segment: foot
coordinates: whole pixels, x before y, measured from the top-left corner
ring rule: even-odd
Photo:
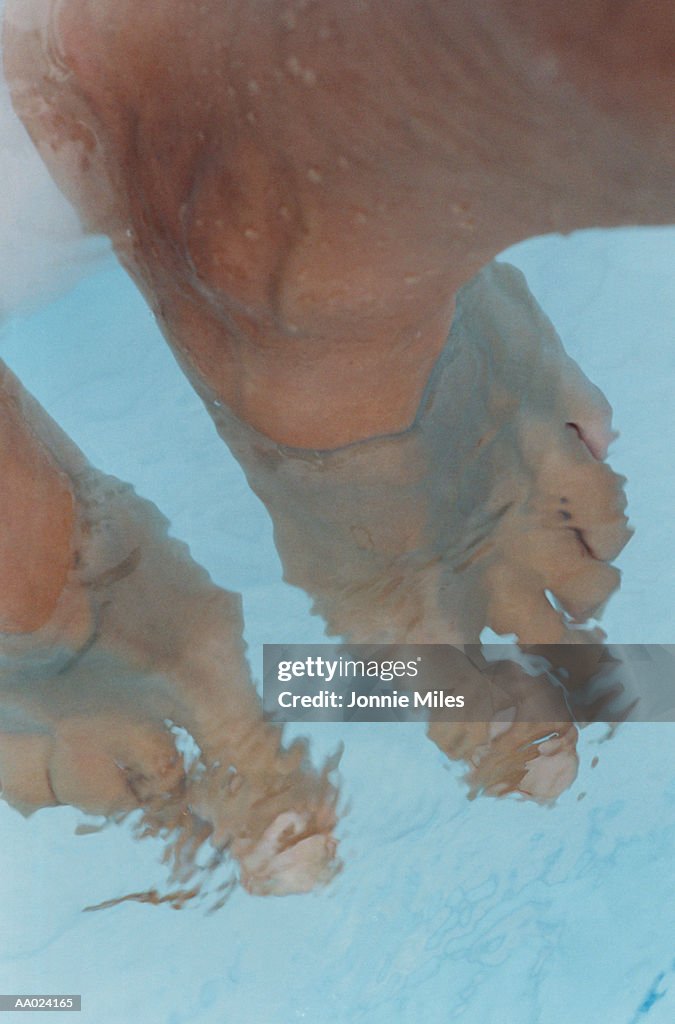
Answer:
[[[446,485],[455,505],[446,536],[447,582],[461,582],[456,607],[469,597],[485,624],[500,634],[515,634],[521,643],[575,641],[573,627],[597,615],[619,583],[619,572],[610,564],[629,539],[623,481],[604,461],[613,436],[610,405],[565,353],[555,332],[529,292],[521,273],[496,262],[462,291],[450,344],[457,347],[458,372],[453,369],[453,354],[419,426],[433,448],[444,445],[439,429],[451,427],[451,417],[463,416],[459,448],[446,470]]]
[[[331,766],[318,773],[309,761],[305,744],[284,749],[280,732],[265,723],[245,658],[240,599],[216,587],[183,546],[168,536],[166,521],[151,504],[114,479],[95,472],[81,459],[70,481],[78,525],[73,545],[73,564],[52,618],[36,631],[0,636],[0,785],[4,799],[26,815],[45,806],[67,804],[114,819],[139,809],[142,830],[172,838],[170,853],[182,875],[194,867],[200,847],[206,842],[218,856],[228,851],[239,865],[242,882],[251,892],[303,892],[328,881],[337,870],[334,839],[336,791],[328,777]],[[187,765],[175,746],[176,726],[194,740],[195,752]]]
[[[382,119],[367,105],[376,151],[348,115],[355,100],[345,85],[335,131],[325,134],[325,113],[337,99],[327,84],[336,61],[344,65],[333,7],[320,4],[286,36],[250,23],[244,7],[227,13],[222,0],[202,4],[186,37],[183,4],[168,0],[144,9],[125,1],[16,2],[8,8],[7,56],[15,103],[58,181],[71,193],[91,227],[106,231],[159,314],[161,325],[202,393],[275,442],[306,449],[333,449],[374,436],[401,435],[389,445],[372,441],[309,472],[297,495],[284,493],[284,474],[265,484],[267,469],[250,462],[249,477],[275,518],[289,578],[312,592],[332,631],[355,638],[473,640],[486,624],[529,642],[555,642],[570,635],[566,618],[582,623],[600,608],[619,580],[609,563],[627,539],[620,482],[602,461],[611,437],[608,405],[568,358],[524,287],[507,270],[488,269],[462,291],[451,340],[419,406],[426,383],[445,341],[458,286],[514,235],[504,211],[517,209],[504,194],[512,174],[477,195],[476,180],[492,181],[492,172],[470,148],[458,147],[457,124],[435,120],[433,112],[450,109],[447,79],[409,86],[431,119],[413,152],[396,131],[376,135]],[[401,72],[385,46],[378,62],[354,55],[371,95],[385,105]],[[481,106],[471,114],[488,139],[502,130]],[[310,53],[322,62],[315,82],[303,75]],[[555,138],[536,138],[536,152],[557,153]],[[548,211],[551,193],[537,194],[531,205]],[[413,41],[422,47],[423,26],[414,24]],[[179,66],[174,59],[176,38],[185,49]],[[218,46],[231,57],[223,75]],[[290,37],[299,50],[282,60]],[[354,30],[351,7],[344,27]],[[468,163],[455,168],[460,150]]]
[[[502,797],[514,795],[543,804],[552,804],[576,779],[578,768],[577,742],[578,729],[566,704],[565,692],[544,673],[537,676],[527,674],[517,661],[503,660],[490,664],[481,660],[477,666],[465,658],[461,663],[462,682],[452,688],[471,694],[467,707],[471,709],[471,720],[456,722],[438,717],[429,723],[428,736],[450,760],[462,762],[468,767],[463,781],[468,785],[470,800],[479,796]]]
[[[620,580],[611,562],[629,538],[622,481],[604,461],[612,435],[609,404],[565,353],[554,330],[530,294],[519,271],[495,262],[459,293],[455,323],[413,427],[402,435],[370,441],[333,453],[283,452],[241,427],[222,409],[218,414],[221,430],[244,466],[251,484],[270,510],[287,579],[310,593],[330,632],[360,642],[476,642],[486,625],[500,634],[515,634],[522,643],[555,643],[582,640],[576,628],[598,614]]]

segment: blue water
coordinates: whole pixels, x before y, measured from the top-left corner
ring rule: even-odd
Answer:
[[[263,900],[238,891],[218,914],[128,903],[99,913],[82,913],[83,906],[162,883],[161,849],[155,841],[135,842],[123,826],[85,837],[72,834],[83,815],[68,808],[49,809],[26,820],[0,803],[0,992],[82,992],[84,1019],[99,1024],[144,1020],[151,1024],[290,1024],[300,1020],[316,1024],[570,1024],[670,1024],[675,1018],[675,892],[671,857],[675,841],[675,725],[632,724],[604,743],[605,727],[588,728],[580,740],[580,777],[551,810],[515,799],[467,801],[459,767],[449,765],[416,724],[312,726],[313,748],[318,759],[345,741],[340,780],[348,807],[339,831],[346,868],[327,890],[306,896]],[[268,520],[160,337],[144,304],[121,272],[110,263],[46,309],[8,324],[0,340],[0,354],[99,468],[128,481],[158,505],[219,585],[243,593],[247,639],[256,673],[263,642],[321,642],[322,630],[305,595],[283,583]],[[509,252],[576,359],[610,397],[622,435],[613,450],[613,465],[627,476],[635,537],[620,558],[624,583],[603,623],[614,643],[671,642],[675,572],[672,395],[675,378],[675,230],[639,230],[533,240]]]

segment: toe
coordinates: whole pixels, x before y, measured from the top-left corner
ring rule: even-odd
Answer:
[[[562,617],[547,599],[540,573],[523,565],[515,565],[503,562],[492,567],[486,574],[487,589],[490,594],[487,619],[487,625],[499,635],[515,634],[519,642],[527,644],[533,643],[554,644],[565,643],[570,637]]]
[[[5,801],[26,816],[40,808],[58,805],[59,801],[53,790],[49,774],[49,761],[52,749],[52,737],[46,734],[10,733],[3,731],[0,735],[0,792]]]
[[[59,802],[73,806],[92,814],[115,814],[130,810],[138,806],[138,802],[128,786],[125,774],[105,745],[86,725],[76,726],[73,722],[59,729],[58,741],[55,745],[49,768],[54,792]]]
[[[563,405],[568,427],[573,427],[589,451],[595,459],[602,460],[606,458],[610,444],[617,436],[612,427],[612,408],[600,389],[591,383],[577,366],[570,361],[567,370],[566,383],[563,389]]]
[[[168,731],[154,725],[132,723],[105,716],[95,717],[82,716],[61,724],[58,729],[58,740],[51,759],[50,770],[55,794],[60,802],[70,804],[91,813],[112,814],[127,811],[173,790],[183,778],[183,765]]]
[[[613,472],[607,465],[596,460],[574,430],[568,428],[562,436],[561,444],[553,446],[542,455],[538,492],[540,496],[532,503],[549,524],[577,532],[594,558],[607,561],[616,557],[631,537],[626,515],[625,478]]]
[[[555,530],[540,528],[529,531],[518,549],[511,552],[511,561],[528,566],[537,575],[539,589],[549,591],[574,621],[583,622],[600,611],[610,596],[620,585],[620,573],[616,568],[594,557],[578,531],[565,528]]]
[[[477,750],[471,761],[466,778],[473,796],[480,794],[496,797],[518,794],[539,803],[550,803],[572,784],[577,774],[578,764],[576,749],[577,730],[565,722],[518,722],[497,737],[488,747]]]
[[[572,785],[578,773],[578,757],[574,745],[562,743],[557,737],[538,745],[536,757],[526,763],[525,770],[518,787],[520,793],[539,803],[549,803],[553,801]],[[547,751],[547,747],[555,748]]]
[[[323,833],[307,834],[308,821],[306,817],[295,812],[287,812],[280,815],[268,828],[259,842],[249,851],[239,853],[236,842],[233,847],[233,852],[240,857],[241,883],[250,893],[260,895],[283,895],[308,892],[317,886],[325,884],[334,876],[337,870],[335,859],[337,844],[331,835]]]
[[[184,762],[177,750],[172,735],[165,729],[159,726],[139,725],[126,732],[124,747],[116,752],[116,761],[126,773],[128,786],[142,803],[143,802],[175,792],[185,780]]]
[[[620,584],[620,572],[613,566],[587,556],[582,559],[582,563],[576,571],[571,571],[558,579],[552,579],[549,589],[568,615],[577,623],[583,623],[592,617],[598,617],[612,593],[617,590]]]

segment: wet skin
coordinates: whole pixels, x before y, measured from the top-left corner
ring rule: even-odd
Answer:
[[[54,8],[39,0],[17,0],[8,6],[8,70],[15,103],[48,164],[92,228],[110,233],[191,377],[206,383],[237,416],[274,440],[296,447],[326,449],[410,426],[435,360],[447,337],[458,289],[505,247],[525,237],[587,226],[669,222],[674,218],[675,109],[672,53],[675,29],[666,12],[653,12],[651,25],[633,24],[630,13],[614,18],[601,3],[565,4],[475,0],[265,3],[160,1],[139,5],[128,0],[68,0]]]
[[[473,639],[487,622],[531,642],[561,639],[566,620],[546,604],[544,589],[557,589],[564,610],[582,623],[617,585],[610,562],[627,538],[620,483],[603,462],[612,435],[608,405],[546,333],[536,314],[524,317],[537,374],[523,374],[525,351],[511,329],[469,316],[455,369],[442,375],[442,394],[428,414],[420,403],[447,340],[460,289],[502,249],[526,236],[593,225],[671,222],[675,212],[673,23],[664,7],[647,14],[631,4],[610,18],[603,5],[486,1],[260,3],[108,0],[15,0],[7,4],[6,65],[15,105],[45,161],[89,229],[109,234],[120,258],[144,292],[172,348],[272,512],[288,574],[313,594],[334,633],[380,638],[383,620],[394,638]],[[60,444],[34,430],[35,408],[15,403],[12,383],[0,393],[3,474],[0,617],[3,633],[24,639],[54,619],[77,554],[74,522],[85,513],[73,470],[59,462]],[[302,812],[309,805],[318,836],[328,836],[334,820],[331,797],[309,769],[293,762],[298,798],[228,832],[219,807],[232,779],[218,779],[190,799],[225,844],[236,834],[262,889],[274,878],[278,847],[303,836]],[[215,703],[187,693],[192,673],[154,638],[171,637],[170,623],[131,622],[114,602],[105,648],[147,677],[159,665],[190,729],[201,730],[190,715]],[[334,452],[340,469],[325,471],[313,505],[299,504],[292,476],[271,478],[257,451],[287,445],[293,459]],[[238,694],[207,758],[216,766],[238,721],[258,723],[244,667],[233,681],[220,679],[207,657],[201,673],[207,695]],[[120,795],[108,755],[99,790],[86,757],[67,769],[66,800],[115,809]],[[296,888],[318,879],[335,850],[324,842],[296,864],[282,863],[280,872]],[[160,727],[166,694],[152,706],[146,739],[156,738],[174,787],[185,782]],[[474,559],[479,524],[466,511],[500,512],[503,486],[514,491],[516,513],[489,519],[488,548]],[[274,793],[268,770],[279,746],[276,741],[247,749],[246,771]],[[26,785],[47,741],[35,740],[12,784]],[[505,289],[504,325],[524,303],[512,281]],[[63,628],[81,635],[86,617],[81,600]],[[83,734],[82,722],[64,726],[66,750]],[[324,580],[321,566],[340,563],[348,578]],[[162,573],[142,584],[162,602]],[[457,739],[438,735],[435,740],[453,757]],[[120,525],[120,537],[134,536],[133,514]],[[164,773],[134,765],[134,771],[155,779]],[[401,458],[399,439],[421,460]],[[185,571],[185,605],[196,600]],[[112,761],[134,761],[126,749],[116,751]],[[15,736],[5,774],[19,755]],[[373,438],[389,438],[371,459]],[[365,486],[371,500],[354,511]]]
[[[85,458],[5,368],[2,379],[16,410],[21,409],[25,443],[36,444],[69,487],[76,520],[66,581],[50,619],[33,630],[0,633],[0,783],[3,798],[26,815],[42,807],[68,804],[116,819],[133,810],[143,810],[142,829],[158,832],[173,843],[176,870],[185,871],[205,841],[216,851],[228,850],[238,863],[243,884],[253,892],[302,891],[331,877],[336,869],[333,831],[337,793],[326,766],[318,773],[309,762],[305,743],[283,746],[279,730],[263,721],[260,703],[246,663],[240,598],[215,586],[206,572],[191,559],[186,546],[169,537],[165,517],[125,485],[90,468]],[[175,727],[185,730],[196,743],[196,759],[189,769],[175,747]]]

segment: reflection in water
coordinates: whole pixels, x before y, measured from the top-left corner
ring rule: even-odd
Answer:
[[[627,540],[622,483],[594,453],[594,440],[575,429],[575,403],[595,400],[592,388],[570,360],[516,270],[495,264],[462,291],[454,327],[413,427],[404,434],[363,443],[331,453],[287,450],[255,434],[211,401],[215,421],[271,514],[287,579],[310,593],[330,632],[352,642],[475,645],[458,654],[453,673],[480,672],[479,637],[484,626],[516,634],[524,644],[569,643],[569,653],[538,676],[529,674],[514,660],[503,660],[493,669],[482,719],[467,724],[431,719],[428,735],[449,758],[466,764],[470,796],[516,793],[545,804],[556,798],[575,778],[577,726],[563,691],[550,685],[552,671],[578,697],[597,675],[598,630],[580,628],[617,586],[618,575],[608,562]],[[233,858],[245,887],[256,893],[302,892],[330,879],[336,871],[336,758],[317,770],[310,764],[306,743],[283,747],[279,730],[266,722],[245,659],[240,599],[216,587],[183,545],[169,537],[164,517],[130,488],[96,472],[54,426],[37,432],[71,480],[79,520],[77,559],[52,620],[34,634],[0,637],[0,775],[4,798],[23,813],[64,803],[117,821],[139,808],[138,832],[163,836],[175,881],[186,885],[177,903],[198,891],[202,874]],[[47,417],[26,399],[23,408],[44,426]],[[188,753],[178,752],[178,734],[195,741]],[[585,717],[608,718],[602,700]]]

